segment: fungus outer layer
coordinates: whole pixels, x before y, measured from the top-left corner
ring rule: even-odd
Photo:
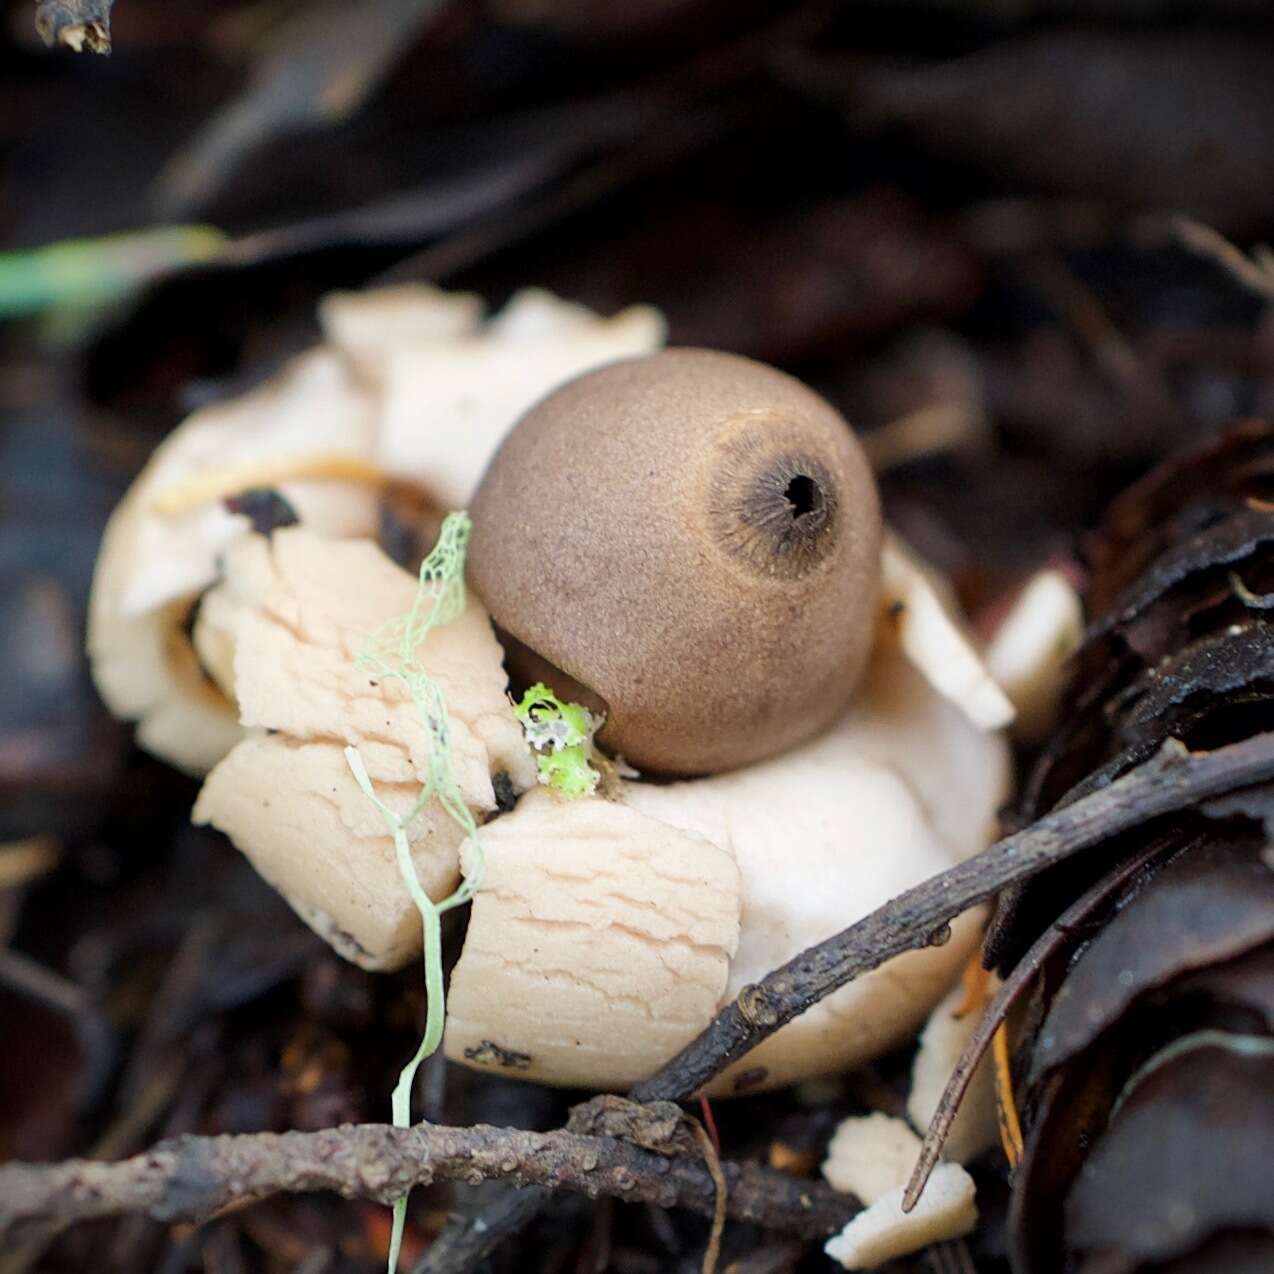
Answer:
[[[610,365],[563,385],[526,414],[502,444],[474,497],[470,578],[499,628],[517,640],[509,654],[513,680],[538,681],[543,660],[592,693],[608,714],[598,742],[642,770],[681,774],[715,773],[782,752],[829,725],[842,711],[864,667],[874,631],[880,564],[881,516],[873,477],[848,425],[823,399],[789,376],[745,358],[712,351],[677,349]],[[523,648],[537,658],[530,667],[518,668]],[[569,698],[577,697],[573,686],[553,686]]]
[[[831,731],[779,757],[730,774],[666,785],[625,784],[625,801],[646,814],[732,849],[741,872],[742,914],[739,950],[729,969],[728,999],[805,949],[839,931],[897,894],[984,846],[994,832],[997,811],[1008,790],[1008,757],[1002,738],[977,731],[955,705],[936,694],[917,670],[883,640],[854,703]],[[978,943],[979,913],[968,913],[955,921],[947,944],[905,953],[827,997],[758,1046],[711,1084],[710,1096],[743,1094],[849,1068],[898,1045],[914,1032],[957,976]]]
[[[189,644],[185,628],[195,599],[217,579],[219,554],[248,530],[248,520],[214,500],[171,516],[157,509],[165,493],[214,467],[340,451],[366,455],[372,428],[372,406],[365,393],[349,382],[339,357],[319,348],[294,361],[284,373],[239,399],[200,409],[161,444],[110,519],[99,554],[90,602],[88,645],[94,680],[114,714],[137,721],[138,743],[190,773],[204,773],[242,736],[234,706],[205,675]],[[304,520],[335,537],[372,534],[376,524],[376,491],[365,483],[283,482],[280,490]]]
[[[826,1254],[849,1271],[871,1269],[934,1244],[971,1233],[977,1224],[974,1181],[958,1164],[943,1163],[936,1168],[912,1212],[903,1214],[901,1207],[904,1186],[900,1185],[874,1201],[823,1247]]]
[[[616,803],[591,796],[570,800],[542,787],[525,793],[515,810],[484,827],[485,879],[474,900],[465,947],[452,976],[444,1047],[447,1057],[481,1068],[558,1085],[623,1088],[644,1078],[709,1025],[721,1000],[739,931],[739,874],[730,851]]]
[[[420,925],[394,861],[393,847],[380,814],[357,786],[342,749],[356,746],[380,799],[397,812],[409,811],[428,772],[430,739],[405,686],[375,678],[355,664],[370,635],[411,610],[417,582],[368,541],[330,542],[299,527],[239,540],[226,555],[226,580],[208,595],[195,634],[200,648],[214,641],[233,669],[233,689],[245,726],[263,732],[240,741],[208,777],[193,815],[225,832],[306,920],[354,962],[370,968],[397,967],[420,950]],[[456,620],[429,633],[419,658],[446,695],[452,743],[452,763],[462,800],[481,818],[497,808],[491,775],[503,770],[517,789],[535,784],[535,765],[507,699],[500,651],[481,605],[472,595]],[[458,879],[458,847],[464,835],[435,799],[410,823],[409,838],[418,874],[431,898],[446,894]]]

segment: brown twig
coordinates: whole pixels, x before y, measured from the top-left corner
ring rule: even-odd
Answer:
[[[167,1065],[152,1076],[146,1086],[136,1093],[123,1111],[94,1143],[89,1153],[97,1159],[108,1159],[131,1150],[139,1144],[151,1126],[169,1105],[184,1079],[187,1057],[168,1058]],[[24,1274],[39,1264],[54,1234],[50,1227],[38,1227],[24,1239],[0,1244],[0,1274]],[[0,1233],[3,1232],[3,1209],[7,1198],[0,1192]]]
[[[1264,733],[1216,750],[1192,753],[1172,739],[1150,759],[1106,787],[1052,813],[970,859],[902,893],[860,921],[805,952],[741,992],[700,1036],[630,1095],[637,1101],[680,1100],[695,1094],[715,1076],[809,1007],[860,975],[909,950],[946,941],[949,921],[1004,888],[1136,825],[1162,815],[1187,809],[1214,795],[1267,780],[1274,775],[1274,733]]]
[[[1170,423],[1185,425],[1182,410],[1171,389],[1157,369],[1147,363],[1133,344],[1118,327],[1097,295],[1068,268],[1057,253],[1039,253],[1024,257],[1019,263],[1019,268],[1041,298],[1073,332],[1089,351],[1097,364],[1120,390],[1129,402]]]
[[[34,18],[35,26],[44,43],[50,47],[61,46],[80,53],[85,48],[102,55],[108,55],[111,51],[110,18],[113,0],[38,0]]]
[[[1248,289],[1268,301],[1274,301],[1274,255],[1267,246],[1258,246],[1250,256],[1210,226],[1182,215],[1175,219],[1174,227],[1181,244],[1197,254],[1212,259]]]
[[[462,1274],[475,1268],[498,1248],[503,1241],[529,1226],[546,1206],[551,1196],[547,1189],[540,1187],[519,1190],[511,1187],[502,1191],[478,1211],[468,1215],[454,1214],[409,1274]]]
[[[702,1265],[702,1274],[715,1274],[720,1256],[721,1244],[728,1208],[729,1190],[718,1148],[704,1127],[696,1121],[691,1120],[705,1163],[715,1187],[715,1204],[710,1235]]]
[[[80,986],[15,949],[0,951],[0,984],[35,1002],[73,1018],[92,1010],[90,999]]]
[[[219,110],[161,172],[154,189],[156,209],[164,218],[179,218],[213,200],[249,154],[278,136],[334,125],[352,116],[382,81],[385,75],[444,7],[444,0],[378,0],[373,4],[351,5],[335,0],[304,5],[269,44],[243,92]]]
[[[972,1033],[948,1081],[926,1132],[919,1157],[903,1196],[902,1207],[905,1213],[913,1209],[931,1174],[975,1072],[996,1031],[1049,957],[1070,938],[1072,929],[1109,900],[1114,893],[1146,867],[1151,860],[1164,851],[1164,842],[1157,840],[1115,872],[1104,876],[1061,914],[1026,953],[1000,987]]]
[[[698,1156],[659,1153],[615,1138],[565,1132],[535,1133],[481,1126],[457,1128],[422,1123],[406,1130],[384,1125],[348,1125],[320,1132],[177,1138],[159,1143],[145,1153],[116,1163],[74,1159],[53,1165],[0,1165],[0,1237],[9,1242],[48,1234],[78,1222],[140,1210],[161,1221],[201,1220],[228,1206],[282,1192],[327,1191],[389,1203],[416,1187],[438,1181],[504,1179],[517,1186],[538,1185],[692,1210],[714,1216],[717,1191],[712,1175]],[[857,1209],[852,1200],[820,1184],[799,1181],[754,1164],[723,1164],[729,1215],[808,1240],[841,1230]]]

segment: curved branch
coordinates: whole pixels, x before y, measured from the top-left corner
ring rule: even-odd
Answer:
[[[347,1125],[319,1132],[176,1138],[158,1143],[146,1153],[115,1163],[75,1159],[48,1166],[17,1163],[0,1166],[0,1239],[10,1242],[45,1237],[78,1222],[141,1210],[160,1221],[201,1220],[232,1204],[277,1194],[327,1190],[389,1204],[415,1186],[441,1181],[505,1180],[514,1185],[572,1189],[593,1197],[603,1195],[713,1215],[717,1188],[703,1161],[682,1154],[664,1155],[615,1138],[562,1132],[536,1133],[481,1126],[458,1128],[422,1123],[406,1130],[384,1125]],[[819,1183],[800,1181],[753,1164],[723,1164],[729,1215],[804,1239],[824,1237],[840,1230],[858,1209],[852,1200]]]
[[[1062,913],[1031,946],[985,1008],[947,1082],[924,1137],[919,1158],[903,1194],[902,1211],[912,1211],[930,1177],[974,1075],[995,1034],[1046,963],[1060,947],[1072,939],[1073,931],[1165,850],[1165,844],[1158,839],[1112,873],[1104,875]]]
[[[1153,818],[1191,808],[1211,797],[1274,778],[1274,733],[1263,733],[1221,748],[1192,753],[1176,740],[1168,740],[1153,757],[1112,783],[1044,817],[979,854],[902,893],[860,921],[801,954],[757,983],[744,988],[704,1032],[652,1077],[629,1094],[636,1101],[680,1100],[694,1095],[715,1076],[805,1010],[860,975],[909,950],[946,941],[951,920],[1010,885]]]

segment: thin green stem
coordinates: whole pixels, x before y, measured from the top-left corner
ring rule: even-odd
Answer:
[[[418,797],[404,817],[379,800],[357,748],[347,747],[344,754],[358,785],[380,812],[391,834],[400,876],[421,917],[426,996],[426,1024],[420,1044],[401,1072],[391,1098],[393,1126],[408,1128],[411,1122],[411,1095],[419,1065],[437,1050],[442,1040],[445,1020],[445,993],[442,961],[441,914],[472,899],[480,885],[486,864],[476,820],[461,794],[453,771],[451,735],[445,696],[417,659],[418,650],[433,628],[451,622],[463,611],[466,601],[463,578],[465,552],[471,525],[463,512],[446,518],[436,547],[422,563],[417,591],[407,616],[388,627],[371,640],[358,662],[384,679],[397,681],[406,686],[429,740],[428,767]],[[422,886],[413,860],[407,829],[414,818],[435,798],[475,847],[471,869],[451,894],[435,904]],[[405,1228],[407,1196],[395,1201],[388,1257],[388,1274],[395,1274]]]
[[[391,1098],[392,1121],[394,1126],[406,1128],[411,1125],[411,1097],[416,1074],[422,1062],[436,1050],[442,1039],[445,1016],[445,993],[443,981],[440,919],[442,904],[434,905],[421,886],[411,855],[405,827],[400,820],[393,834],[398,867],[422,919],[424,965],[426,984],[426,1022],[424,1034],[416,1052],[403,1068]],[[394,1202],[388,1258],[388,1271],[393,1274],[397,1267],[405,1225],[407,1195]]]

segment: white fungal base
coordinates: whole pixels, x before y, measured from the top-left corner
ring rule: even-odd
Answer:
[[[593,796],[569,800],[541,787],[524,795],[515,810],[483,828],[486,877],[474,901],[464,948],[452,977],[444,1049],[451,1060],[546,1083],[594,1088],[623,1088],[638,1082],[695,1037],[717,1013],[739,935],[739,877],[732,855],[724,849],[620,805]]]
[[[827,1255],[848,1270],[868,1270],[939,1242],[961,1237],[972,1232],[977,1222],[974,1182],[966,1171],[957,1164],[939,1164],[912,1212],[904,1214],[901,1207],[904,1186],[900,1185],[879,1197],[824,1246]]]
[[[905,1186],[917,1161],[921,1148],[921,1140],[905,1121],[879,1112],[864,1116],[848,1118],[840,1123],[828,1146],[827,1156],[822,1166],[823,1176],[834,1189],[854,1196],[869,1205],[892,1190]]]
[[[846,927],[901,892],[983,847],[994,834],[997,809],[1008,794],[1009,758],[1001,737],[980,732],[959,709],[943,697],[884,638],[850,712],[830,733],[777,758],[725,775],[669,785],[627,784],[624,800],[647,815],[700,835],[735,853],[742,879],[742,926],[738,954],[731,964],[726,999],[807,948]],[[744,1094],[846,1069],[896,1046],[912,1035],[959,974],[979,941],[980,915],[972,912],[955,920],[948,943],[903,954],[822,1000],[729,1068],[707,1090],[714,1096]]]

